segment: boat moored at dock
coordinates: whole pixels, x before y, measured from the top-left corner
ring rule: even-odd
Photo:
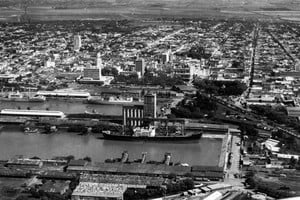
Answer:
[[[197,133],[185,134],[181,134],[177,133],[173,134],[156,134],[155,128],[154,127],[150,127],[148,128],[137,128],[133,129],[133,134],[127,134],[123,132],[121,133],[116,133],[109,131],[103,131],[103,135],[104,139],[115,140],[138,141],[183,141],[194,140],[198,140],[202,137],[202,132]]]

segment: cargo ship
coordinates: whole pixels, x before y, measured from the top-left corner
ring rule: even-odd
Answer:
[[[91,104],[108,105],[134,105],[143,104],[142,102],[138,101],[134,101],[132,97],[113,97],[113,96],[106,99],[102,97],[94,96],[92,96],[87,99],[86,103]]]
[[[40,95],[28,96],[23,94],[23,93],[16,92],[12,92],[5,95],[1,95],[0,97],[0,101],[4,101],[19,102],[43,102],[47,99],[45,97]]]
[[[170,134],[161,135],[157,135],[154,127],[151,127],[147,129],[143,128],[137,128],[133,129],[133,134],[129,135],[130,134],[120,133],[115,133],[108,131],[104,131],[102,132],[103,136],[104,139],[115,140],[136,141],[181,141],[198,140],[202,137],[202,132],[189,134],[176,134],[168,135]]]

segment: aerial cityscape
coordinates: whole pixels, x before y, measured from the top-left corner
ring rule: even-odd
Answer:
[[[253,200],[300,199],[300,57],[300,0],[213,0],[209,1],[201,0],[44,0],[0,0],[0,200],[147,200]]]

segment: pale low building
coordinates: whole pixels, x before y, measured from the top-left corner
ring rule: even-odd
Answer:
[[[127,186],[123,184],[112,184],[104,183],[84,182],[80,182],[79,184],[73,192],[72,195],[72,200],[104,200],[108,199],[113,200],[123,200],[123,198],[124,194],[127,189]]]
[[[81,38],[81,36],[79,35],[75,35],[74,38],[74,51],[79,51],[82,45]]]
[[[50,58],[46,60],[44,64],[45,69],[46,68],[55,67],[55,63],[54,60],[53,60]]]

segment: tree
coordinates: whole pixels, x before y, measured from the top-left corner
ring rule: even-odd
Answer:
[[[177,176],[175,175],[177,174],[171,173],[168,175],[169,180],[170,179],[176,179]]]
[[[68,155],[70,156],[66,156],[66,159],[69,163],[72,159],[73,160],[76,158],[72,155]]]
[[[240,129],[243,133],[244,134],[252,138],[256,138],[258,137],[258,133],[257,128],[256,130],[254,126],[242,124],[240,127]]]
[[[292,168],[296,168],[295,167],[297,163],[297,160],[292,156],[290,159],[289,164]]]
[[[82,159],[88,162],[91,162],[92,161],[91,157],[85,156],[87,157],[85,157]]]

